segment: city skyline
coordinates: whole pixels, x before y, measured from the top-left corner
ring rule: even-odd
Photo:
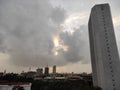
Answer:
[[[1,14],[0,19],[0,60],[1,64],[0,65],[0,71],[4,71],[6,69],[7,72],[20,72],[23,70],[27,71],[29,67],[33,67],[34,70],[37,67],[44,67],[48,64],[51,68],[52,65],[57,65],[58,72],[73,72],[73,71],[78,73],[81,72],[86,72],[90,73],[91,71],[91,67],[89,51],[88,31],[87,26],[89,16],[91,7],[96,4],[103,3],[109,3],[111,7],[112,10],[113,22],[115,26],[115,32],[117,40],[118,47],[120,53],[120,42],[119,38],[120,34],[119,28],[120,30],[120,12],[119,14],[120,5],[119,7],[120,1],[118,0],[111,1],[109,0],[86,0],[84,1],[76,0],[73,2],[72,0],[66,1],[62,0],[60,1],[56,0],[32,1],[34,0],[26,1],[20,1],[10,0],[12,1],[6,0],[7,1],[1,0],[0,3],[0,10]]]

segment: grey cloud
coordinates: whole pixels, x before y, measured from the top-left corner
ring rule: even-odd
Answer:
[[[52,7],[48,0],[34,0],[36,1],[30,0],[1,0],[0,7],[0,48],[1,52],[3,51],[10,55],[10,60],[14,65],[29,66],[39,66],[52,65],[56,64],[57,65],[63,65],[71,63],[75,63],[80,61],[83,63],[87,63],[90,61],[89,54],[89,46],[87,26],[85,25],[81,25],[79,29],[74,29],[75,32],[71,36],[70,34],[66,32],[61,32],[57,30],[60,29],[60,24],[63,23],[66,18],[66,12],[63,8],[59,7]],[[68,51],[65,51],[62,49],[59,50],[59,56],[55,56],[52,51],[54,47],[53,41],[52,40],[52,36],[57,33],[61,36],[60,37],[61,41],[68,47]]]
[[[6,53],[10,55],[10,60],[13,64],[17,65],[26,66],[40,66],[38,65],[44,66],[48,64],[51,65],[55,64],[62,65],[67,62],[61,56],[55,57],[52,52],[53,47],[52,35],[58,32],[56,26],[57,25],[50,25],[50,20],[53,20],[54,23],[54,21],[59,24],[58,25],[57,27],[58,27],[60,22],[61,24],[63,20],[64,21],[65,17],[64,19],[65,14],[61,8],[53,8],[49,2],[48,0],[35,0],[37,1],[31,0],[1,0],[2,3],[0,3],[0,32],[1,36],[0,41],[0,45],[1,51],[5,51]],[[50,16],[54,14],[53,11],[57,11],[57,13],[59,13],[61,21],[55,18],[55,19],[52,17]],[[4,46],[5,48],[2,47]]]
[[[119,10],[120,12],[120,0],[83,0],[85,1],[81,0],[73,0],[75,1],[71,0],[59,0],[61,1],[55,0],[51,0],[52,4],[55,5],[59,5],[63,7],[68,11],[69,11],[69,13],[70,15],[76,13],[83,13],[87,12],[86,16],[87,18],[89,17],[89,13],[90,13],[92,7],[96,4],[109,3],[111,7],[112,16],[114,17],[118,17],[120,13]],[[85,63],[88,61],[85,61],[86,60],[88,59],[89,61],[89,50],[88,52],[89,48],[89,44],[88,44],[89,41],[87,40],[88,34],[86,33],[88,33],[86,30],[85,35],[86,36],[85,39],[81,39],[84,41],[80,41],[82,42],[85,41],[83,42],[88,42],[84,44],[83,43],[84,48],[85,49],[81,51],[84,51],[85,52],[79,54],[84,54],[81,56],[85,56],[83,58],[84,60],[85,58],[84,62],[82,63],[86,62]],[[67,35],[63,35],[65,39],[65,43],[69,45],[71,45],[69,44],[73,45],[68,47],[76,47],[76,46],[71,44],[76,43],[76,41],[72,41],[75,39],[73,39],[74,35],[72,37],[66,34]],[[120,42],[119,44],[120,40],[118,39],[120,35],[119,29],[120,31],[119,27],[115,27],[115,33],[116,31],[118,45],[119,51],[120,53]],[[66,53],[65,56],[70,56],[71,54],[71,57],[74,57],[74,52],[73,52],[74,50],[71,50],[71,51],[69,50],[71,52]],[[82,43],[77,45],[81,46],[79,47],[78,48],[82,47]],[[84,19],[83,22],[87,22],[89,21],[85,21],[88,19]],[[75,51],[79,52],[80,50],[76,50]],[[80,37],[81,38],[79,35],[78,38]],[[76,60],[77,61],[80,59]],[[71,61],[73,61],[72,59]],[[86,24],[87,26],[87,23]]]
[[[65,12],[65,10],[60,7],[56,7],[52,12],[51,16],[54,22],[60,24],[64,21],[66,17]]]
[[[66,32],[67,33],[64,33],[60,34],[61,38],[64,42],[64,44],[68,46],[68,52],[64,53],[64,55],[65,59],[69,61],[70,62],[74,63],[80,61],[82,61],[82,63],[88,63],[90,61],[89,54],[89,47],[88,43],[89,43],[88,39],[88,35],[87,26],[83,25],[81,25],[80,28],[76,29],[75,30],[75,31],[72,35]]]
[[[119,25],[116,27],[115,27],[114,31],[115,29],[115,34],[117,42],[117,43],[119,54],[120,57],[120,25]]]
[[[83,13],[81,12],[89,12],[90,14],[90,11],[91,7],[92,7],[96,4],[109,3],[113,12],[115,13],[113,14],[118,14],[119,13],[120,5],[120,0],[83,0],[85,1],[81,0],[73,0],[75,1],[71,0],[51,0],[52,4],[55,5],[59,5],[63,7],[67,10],[70,12],[68,13],[74,13],[79,12]]]

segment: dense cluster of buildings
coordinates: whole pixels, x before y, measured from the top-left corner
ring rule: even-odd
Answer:
[[[52,73],[49,72],[49,68],[48,66],[43,69],[44,68],[37,68],[36,71],[32,71],[30,70],[27,72],[23,72],[19,74],[11,73],[6,73],[6,71],[0,73],[0,90],[31,90],[32,82],[35,81],[51,82],[58,81],[56,82],[60,81],[64,82],[68,80],[85,80],[89,82],[89,81],[92,82],[92,74],[83,73],[79,74],[73,73],[74,72],[70,73],[57,73],[56,70],[56,65],[54,65],[52,69]],[[23,88],[25,89],[22,89]]]
[[[21,75],[27,77],[31,78],[38,77],[36,78],[47,77],[51,75],[51,74],[54,75],[55,77],[56,73],[56,65],[54,65],[53,68],[53,72],[51,73],[49,71],[49,67],[47,65],[44,69],[42,68],[37,68],[36,71],[31,71],[31,70],[27,72],[22,72]]]
[[[49,67],[48,66],[43,69],[44,68],[37,68],[36,71],[34,71],[22,72],[20,75],[24,77],[31,78],[35,80],[54,80],[52,79],[57,80],[69,80],[67,79],[71,80],[69,79],[74,80],[78,80],[86,78],[90,80],[92,80],[92,74],[88,74],[84,72],[85,73],[78,74],[71,72],[73,73],[57,73],[56,70],[56,65],[54,65],[52,69],[52,73],[49,72]]]
[[[24,72],[24,71],[19,74],[11,73],[6,73],[6,71],[2,72],[0,72],[0,77],[7,76],[5,75],[12,76],[18,76],[28,78],[30,78],[34,80],[54,80],[52,79],[57,80],[69,80],[67,79],[71,80],[69,79],[74,80],[86,79],[86,78],[90,80],[92,80],[92,74],[88,74],[84,72],[82,73],[73,73],[75,72],[67,73],[59,73],[55,71],[57,71],[56,66],[55,64],[52,69],[52,73],[50,73],[50,71],[48,70],[50,70],[48,66],[47,65],[44,69],[42,68],[37,68],[36,71],[28,70],[30,71]]]

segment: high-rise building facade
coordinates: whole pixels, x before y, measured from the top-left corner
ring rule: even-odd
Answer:
[[[49,74],[49,67],[45,67],[45,72],[44,73],[47,77]]]
[[[56,65],[54,65],[53,68],[53,74],[56,74]]]
[[[98,5],[95,5],[92,9],[89,21],[89,33],[90,43],[91,59],[93,75],[93,82],[94,86],[98,86],[102,88],[104,90],[120,90],[120,64],[118,52],[116,42],[113,26],[112,19],[111,15],[110,10],[109,4],[102,4]]]
[[[56,65],[54,65],[53,68],[53,77],[55,80],[56,74]]]

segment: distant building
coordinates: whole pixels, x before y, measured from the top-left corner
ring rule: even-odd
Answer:
[[[82,81],[83,77],[77,76],[67,76],[66,79],[73,80],[80,80],[81,79]]]
[[[5,69],[3,74],[5,75],[6,74],[6,70]]]
[[[32,71],[30,71],[26,73],[21,74],[24,76],[28,78],[34,78],[36,76],[36,72]]]
[[[116,43],[114,31],[113,26],[112,19],[110,11],[110,8],[108,4],[101,4],[99,5],[95,5],[92,9],[89,21],[89,32],[90,42],[91,60],[92,64],[93,78],[93,82],[94,86],[97,86],[102,88],[102,90],[120,90],[120,63],[119,58],[118,51]]]
[[[56,76],[56,65],[54,65],[53,68],[53,76],[52,76],[54,80]]]
[[[2,72],[0,72],[0,77],[4,75],[4,73]]]
[[[44,71],[45,76],[48,76],[49,74],[49,67],[45,67],[45,73]]]
[[[54,65],[53,68],[53,74],[56,74],[56,65]]]
[[[37,76],[43,75],[43,69],[42,68],[38,68],[36,71]]]

